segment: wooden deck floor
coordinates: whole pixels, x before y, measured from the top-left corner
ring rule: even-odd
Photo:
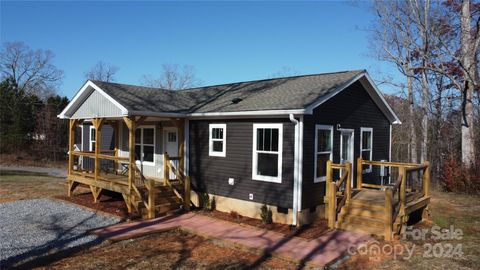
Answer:
[[[357,201],[374,205],[384,206],[385,202],[385,194],[383,190],[373,189],[363,189],[359,191],[353,191],[352,198],[352,200]],[[420,194],[417,192],[407,192],[406,195],[406,202],[408,203],[414,201]],[[396,203],[398,201],[398,197],[394,196],[394,202]]]

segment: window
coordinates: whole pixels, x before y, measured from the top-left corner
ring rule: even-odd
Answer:
[[[225,157],[226,155],[226,124],[210,124],[209,127],[209,156],[214,156]]]
[[[94,126],[90,126],[90,140],[89,151],[95,151],[96,138],[96,134]]]
[[[281,183],[282,171],[282,156],[283,128],[283,124],[253,124],[253,154],[252,177],[254,180],[258,180]]]
[[[177,140],[177,136],[176,132],[168,132],[167,134],[167,138],[168,142],[176,142]]]
[[[155,142],[155,130],[153,126],[151,127],[140,127],[136,129],[135,134],[135,159],[142,162],[148,165],[149,163],[154,164]]]
[[[316,125],[315,134],[315,146],[314,150],[315,154],[314,176],[315,174],[314,182],[320,182],[325,181],[326,177],[326,166],[328,160],[332,160],[333,138],[333,126],[321,125]]]
[[[372,160],[373,134],[373,129],[371,128],[363,128],[362,126],[361,130],[361,134],[360,138],[361,142],[360,147],[360,156],[361,156],[363,160]],[[369,165],[364,167],[363,172],[366,173],[370,173],[372,170],[372,165]]]

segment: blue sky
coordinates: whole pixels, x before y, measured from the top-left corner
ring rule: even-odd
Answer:
[[[368,57],[368,34],[360,29],[370,26],[373,16],[365,6],[359,7],[347,2],[171,2],[10,2],[1,1],[0,38],[2,42],[23,41],[34,49],[49,49],[56,54],[54,64],[64,71],[64,77],[58,93],[71,97],[80,88],[85,80],[84,73],[100,60],[114,65],[119,68],[115,81],[125,83],[138,84],[144,74],[158,75],[162,64],[189,64],[195,67],[198,78],[208,85],[265,78],[285,67],[293,68],[301,74],[306,74],[367,68],[372,76],[379,78],[379,72],[396,74],[391,66]]]

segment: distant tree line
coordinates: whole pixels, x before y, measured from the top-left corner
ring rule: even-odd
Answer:
[[[65,151],[68,140],[67,132],[68,128],[66,121],[60,121],[56,117],[68,103],[68,99],[55,94],[57,85],[62,77],[63,72],[55,67],[52,62],[54,56],[52,52],[41,50],[33,50],[23,43],[18,42],[4,44],[0,56],[1,73],[0,92],[0,154],[15,154],[23,157],[32,156],[40,160],[57,160],[65,158]]]

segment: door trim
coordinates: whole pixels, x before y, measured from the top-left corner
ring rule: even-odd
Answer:
[[[351,142],[349,146],[350,149],[349,150],[351,157],[352,160],[347,160],[350,161],[352,167],[351,170],[350,179],[351,177],[351,185],[353,188],[354,162],[355,158],[354,154],[355,134],[354,129],[346,129],[342,128],[340,131],[340,151],[339,153],[340,163],[342,162],[341,157],[342,159],[343,141],[343,139],[342,134],[347,133],[351,134]]]

